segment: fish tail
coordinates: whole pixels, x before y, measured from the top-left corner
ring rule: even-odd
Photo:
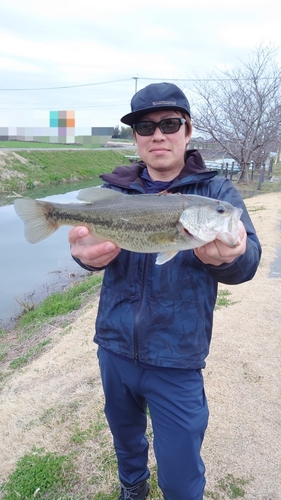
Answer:
[[[15,210],[17,214],[24,222],[24,230],[26,239],[31,243],[36,243],[45,239],[58,229],[59,225],[55,219],[50,217],[50,213],[52,209],[52,205],[50,203],[23,197],[15,200],[14,203]]]

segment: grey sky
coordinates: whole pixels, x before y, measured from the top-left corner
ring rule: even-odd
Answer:
[[[95,2],[86,0],[50,0],[46,3],[30,0],[0,0],[0,126],[48,126],[48,111],[62,109],[76,110],[76,127],[111,126],[118,124],[121,116],[129,111],[130,100],[135,90],[135,76],[139,89],[156,80],[174,80],[188,95],[193,83],[183,80],[196,77],[204,78],[216,69],[238,65],[239,59],[247,60],[252,49],[263,43],[270,43],[277,47],[281,44],[280,15],[281,9],[279,0],[234,0],[199,0],[195,2],[190,0],[147,0],[136,2],[129,0]],[[69,86],[84,85],[79,87],[44,90],[11,90]]]

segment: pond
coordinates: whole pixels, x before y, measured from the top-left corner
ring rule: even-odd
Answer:
[[[12,325],[14,318],[22,312],[25,305],[37,304],[53,291],[62,290],[73,281],[78,279],[86,274],[71,257],[67,237],[70,227],[62,227],[47,239],[34,245],[28,243],[24,236],[24,227],[23,223],[16,214],[13,204],[13,198],[1,199],[4,206],[0,206],[0,230],[1,234],[0,245],[1,260],[0,265],[0,277],[1,281],[0,294],[0,328]],[[78,184],[64,185],[29,191],[23,194],[33,198],[41,198],[62,203],[75,202],[78,192],[82,188],[100,184],[100,178]]]

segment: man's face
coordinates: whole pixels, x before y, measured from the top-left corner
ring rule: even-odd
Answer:
[[[184,166],[184,157],[187,145],[190,139],[192,130],[190,125],[188,133],[186,136],[186,127],[184,123],[178,131],[172,134],[165,134],[157,127],[152,136],[141,136],[136,132],[134,132],[134,137],[137,144],[138,152],[139,156],[146,164],[150,175],[153,180],[171,180],[177,176]],[[167,118],[183,118],[179,112],[172,110],[165,110],[153,112],[143,116],[140,121],[149,120],[157,122]]]

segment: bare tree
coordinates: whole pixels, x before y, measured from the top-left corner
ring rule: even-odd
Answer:
[[[252,161],[259,166],[268,156],[270,151],[277,151],[280,143],[281,121],[281,70],[274,59],[277,50],[269,46],[260,45],[252,54],[247,63],[241,63],[240,67],[219,72],[204,81],[199,81],[195,84],[196,102],[196,107],[193,117],[193,123],[196,129],[205,133],[215,141],[228,156],[234,159],[241,165],[242,169],[240,180],[248,182],[248,170],[247,166]]]

